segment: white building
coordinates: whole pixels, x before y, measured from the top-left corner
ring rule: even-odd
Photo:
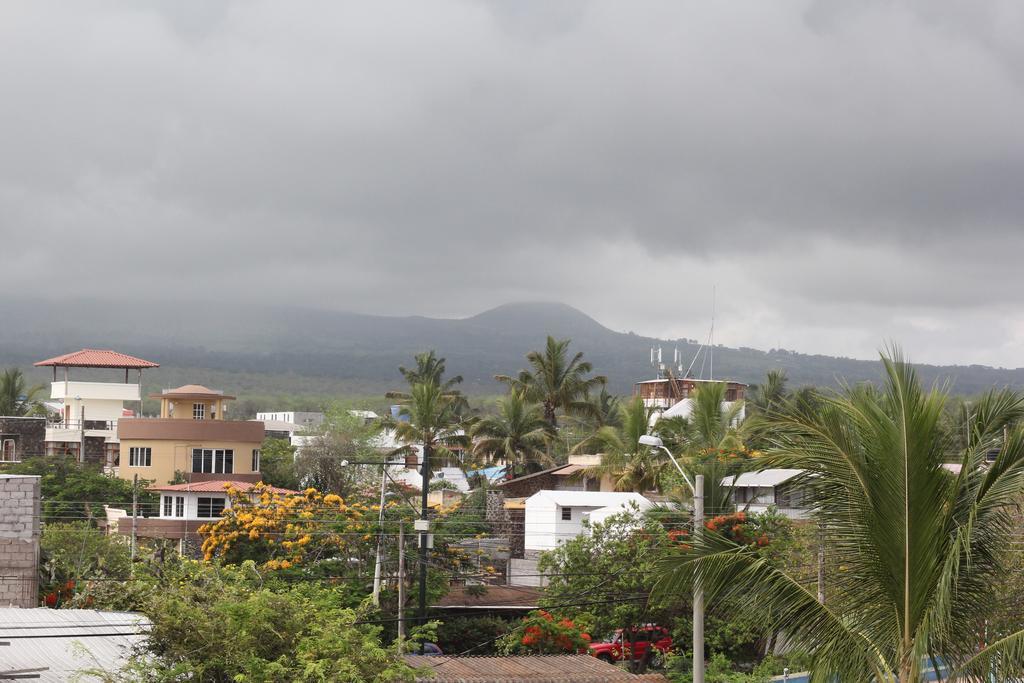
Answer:
[[[204,521],[220,517],[223,510],[232,506],[227,491],[228,485],[239,491],[249,491],[257,485],[251,482],[216,480],[173,485],[157,486],[149,488],[161,494],[158,519],[194,521]],[[298,493],[292,490],[265,485],[259,490],[288,495]],[[252,493],[254,501],[257,494]]]
[[[325,418],[324,413],[320,412],[282,411],[275,412],[258,412],[256,416],[256,420],[265,422],[288,423],[299,426],[301,428],[313,428],[321,425]]]
[[[117,423],[122,417],[135,415],[141,407],[141,379],[143,369],[160,367],[156,363],[110,350],[83,349],[78,351],[35,363],[36,367],[53,367],[53,379],[47,407],[55,413],[46,433],[46,450],[48,455],[71,454],[82,460],[100,461],[111,467],[116,462],[119,451]],[[72,369],[100,369],[124,371],[124,382],[108,382],[73,380],[70,373]],[[62,376],[58,376],[58,368],[62,369]]]
[[[541,490],[525,500],[524,548],[527,552],[553,549],[560,543],[584,533],[583,522],[587,519],[593,523],[602,522],[611,516],[629,510],[635,505],[638,514],[654,506],[652,502],[640,494],[628,492]]]
[[[808,519],[811,511],[804,504],[802,491],[795,484],[795,479],[804,473],[803,469],[764,469],[758,472],[745,472],[735,477],[729,476],[721,480],[722,487],[732,487],[732,499],[737,511],[764,512],[774,505],[779,513],[791,519]]]

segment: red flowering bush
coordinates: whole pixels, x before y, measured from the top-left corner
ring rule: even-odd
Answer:
[[[716,516],[706,522],[705,527],[709,530],[717,533],[739,544],[746,545],[755,545],[759,547],[766,547],[771,541],[770,537],[753,520],[749,519],[744,511]]]
[[[582,653],[588,652],[591,636],[569,618],[557,618],[545,610],[537,610],[524,619],[520,627],[508,635],[504,640],[502,649],[509,653],[542,654]]]

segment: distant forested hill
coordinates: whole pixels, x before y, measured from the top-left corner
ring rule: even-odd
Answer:
[[[634,381],[652,377],[648,354],[652,344],[662,344],[669,356],[676,346],[689,358],[697,347],[683,340],[660,340],[610,330],[578,310],[562,304],[507,304],[466,319],[377,316],[283,307],[205,303],[117,303],[97,301],[51,302],[20,300],[0,302],[0,366],[30,366],[33,361],[84,347],[112,348],[161,363],[161,369],[147,373],[147,389],[190,382],[205,383],[240,395],[375,396],[400,384],[397,366],[410,363],[413,353],[432,348],[447,358],[450,371],[465,376],[467,392],[488,395],[501,391],[491,378],[496,373],[512,373],[524,366],[524,353],[542,346],[546,334],[573,338],[573,348],[584,351],[597,370],[610,378],[612,391],[626,394]],[[785,368],[793,385],[835,385],[839,377],[851,382],[877,379],[881,370],[878,362],[776,351],[719,347],[715,349],[715,375],[756,384],[770,368]],[[949,377],[957,393],[971,394],[992,385],[1024,387],[1024,370],[968,366],[920,366],[925,382]],[[37,369],[32,375],[41,382],[47,375]],[[704,322],[694,321],[695,336]]]

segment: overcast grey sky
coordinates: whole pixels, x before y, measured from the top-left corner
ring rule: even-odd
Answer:
[[[871,357],[885,340],[900,341],[914,360],[1024,366],[1024,278],[1018,266],[1024,247],[1024,4],[1017,0],[819,1],[560,0],[297,2],[32,1],[0,5],[0,292],[9,297],[28,290],[48,296],[159,297],[289,302],[365,312],[463,316],[512,300],[558,300],[577,306],[611,328],[663,336],[702,337],[710,314],[712,284],[717,284],[719,340],[725,344]]]

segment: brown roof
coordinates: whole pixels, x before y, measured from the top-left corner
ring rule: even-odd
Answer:
[[[262,443],[266,433],[262,422],[234,420],[201,420],[162,418],[121,418],[117,424],[119,440],[174,440],[202,442],[207,441]]]
[[[111,350],[83,349],[78,351],[37,362],[34,366],[75,367],[108,368],[150,368],[159,367],[159,364]]]
[[[428,667],[433,671],[418,674],[416,680],[434,683],[511,683],[518,682],[541,683],[605,683],[655,681],[663,683],[667,680],[660,674],[634,674],[585,654],[572,655],[490,656],[431,656],[405,655],[404,660],[408,665],[420,669]]]
[[[454,586],[433,606],[438,608],[453,609],[457,608],[476,609],[537,609],[540,593],[539,588],[524,586],[489,585],[483,587],[487,589],[479,596],[471,594],[465,586]]]
[[[180,484],[159,486],[150,486],[148,490],[159,491],[200,492],[224,492],[229,486],[239,491],[244,492],[248,491],[258,485],[253,482],[237,480],[227,480],[221,479]],[[273,493],[286,494],[297,494],[297,491],[264,484],[263,489]]]
[[[234,399],[235,397],[224,394],[223,391],[213,390],[201,385],[189,384],[173,389],[166,389],[157,394],[151,394],[150,398],[162,399],[163,398],[207,398]]]
[[[560,465],[550,468],[529,474],[523,475],[494,484],[494,486],[499,487],[519,482],[547,474],[559,474],[561,470],[571,467],[579,467],[579,466],[564,464],[566,465]]]

